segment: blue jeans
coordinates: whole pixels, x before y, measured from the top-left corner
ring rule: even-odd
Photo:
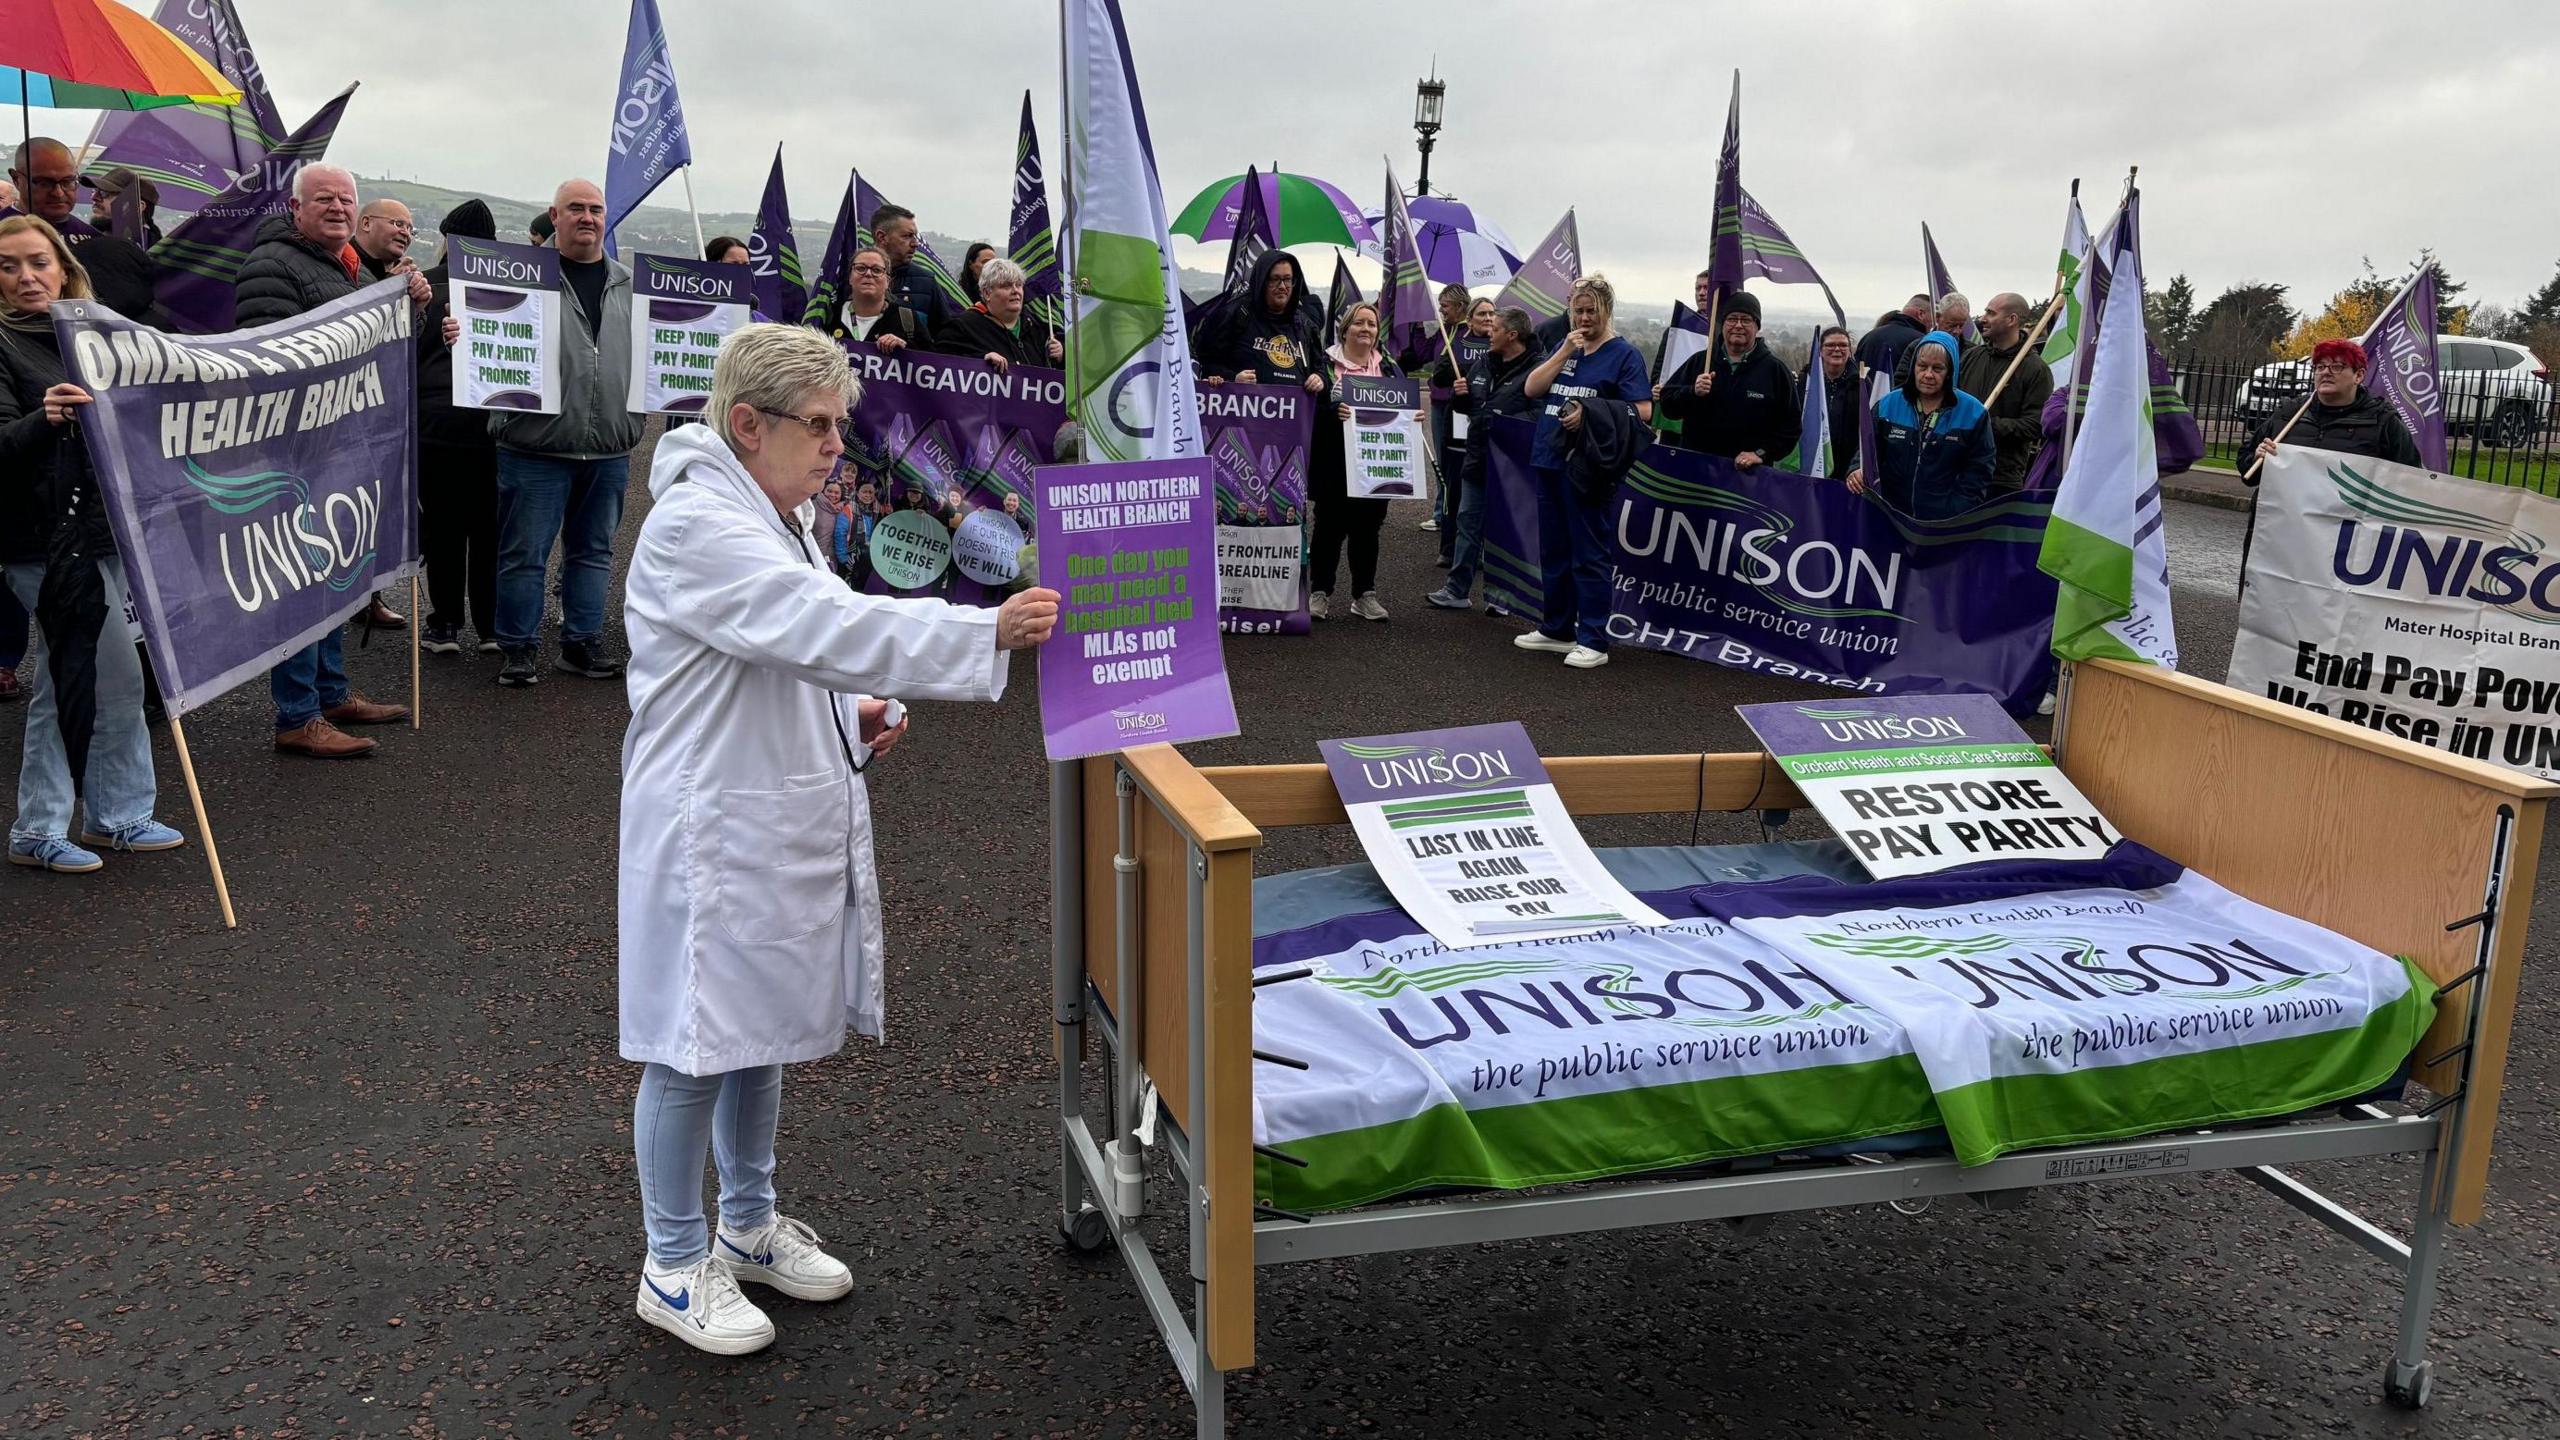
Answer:
[[[1569,639],[1605,653],[1611,647],[1607,631],[1614,576],[1614,557],[1608,527],[1610,499],[1588,505],[1575,496],[1569,475],[1564,469],[1537,468],[1543,620],[1540,631],[1553,639]]]
[[[710,1245],[703,1204],[702,1174],[706,1149],[713,1151],[720,1179],[720,1219],[729,1230],[740,1233],[761,1228],[774,1214],[775,1141],[782,1073],[780,1064],[691,1077],[654,1061],[644,1067],[634,1111],[634,1140],[649,1255],[662,1271],[682,1268],[702,1259]]]
[[[556,538],[563,549],[561,641],[589,644],[601,636],[614,541],[622,512],[629,464],[625,455],[586,460],[539,455],[500,447],[497,453],[498,554],[496,641],[510,650],[537,646],[543,617],[543,588]]]
[[[6,586],[0,584],[0,670],[14,671],[23,660],[28,648],[30,617]]]
[[[322,711],[347,702],[350,693],[343,662],[342,627],[333,627],[323,638],[280,661],[270,672],[271,692],[276,710],[275,728],[280,732],[297,729],[321,715]]]
[[[1462,597],[1471,596],[1483,558],[1484,511],[1487,501],[1486,484],[1480,476],[1470,472],[1460,479],[1453,525],[1444,520],[1444,529],[1454,529],[1446,588],[1452,594]]]
[[[156,775],[142,708],[144,690],[139,656],[124,627],[125,575],[120,559],[100,559],[109,610],[97,647],[94,731],[89,749],[83,805],[92,830],[110,831],[152,818],[156,795]],[[29,648],[35,665],[30,683],[16,818],[10,829],[11,840],[68,837],[75,798],[48,671],[47,648],[39,632]],[[30,561],[5,566],[6,589],[15,604],[34,609],[44,566]]]

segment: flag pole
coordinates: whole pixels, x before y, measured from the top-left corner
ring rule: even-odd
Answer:
[[[2427,271],[2423,266],[2378,312],[2375,319],[2358,339],[2359,346],[2370,340],[2374,331],[2408,291]],[[2286,423],[2270,440],[2274,443],[2281,443],[2316,400],[2316,388],[2307,387],[2303,401]],[[2263,458],[2254,459],[2241,478],[2246,482],[2253,479],[2264,464]]]
[[[2015,355],[1992,390],[1983,400],[1986,409],[2000,395],[2025,359],[2045,333],[2056,312],[2066,302],[2059,275],[2055,291],[2034,327],[2028,332]]]
[[[420,633],[424,627],[424,611],[421,607],[419,577],[413,573],[409,580],[411,659],[411,675],[412,689],[411,714],[413,731],[422,729],[423,719],[421,674],[422,637]]]
[[[688,208],[696,238],[696,251],[697,255],[707,248],[690,181],[691,163],[680,168]]]
[[[215,839],[201,794],[179,712],[173,706],[168,715],[169,728],[212,877],[225,928],[237,928],[236,918],[219,857]]]

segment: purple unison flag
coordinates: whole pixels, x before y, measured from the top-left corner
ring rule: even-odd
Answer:
[[[1380,301],[1380,349],[1390,356],[1437,355],[1441,334],[1436,303],[1420,254],[1414,226],[1405,198],[1390,164],[1387,170],[1382,253],[1385,270]]]
[[[788,206],[781,146],[778,145],[748,244],[754,277],[755,313],[760,317],[791,323],[805,316],[809,301]]]
[[[236,106],[197,104],[140,111],[107,111],[92,137],[88,174],[123,167],[156,183],[160,209],[178,215],[193,214],[286,138],[286,130],[231,0],[160,0],[152,20],[193,48],[206,63],[240,88],[244,99]]]
[[[1344,254],[1336,249],[1336,264],[1326,301],[1327,340],[1337,339],[1342,316],[1350,306],[1360,302],[1362,297],[1356,283],[1348,270]]]
[[[1739,145],[1739,70],[1733,74],[1727,119],[1714,190],[1714,225],[1708,274],[1714,308],[1721,310],[1722,297],[1742,292],[1746,275],[1743,235]]]
[[[175,329],[195,334],[229,330],[234,315],[234,282],[266,220],[286,214],[295,179],[303,165],[323,158],[356,86],[350,85],[250,168],[231,186],[170,232],[151,253],[158,266],[155,298]]]
[[[2434,265],[2423,267],[2382,310],[2361,341],[2368,353],[2367,384],[2398,413],[2411,434],[2426,468],[2441,472],[2448,469],[2448,435],[2436,340],[2438,317],[2438,277]]]
[[[1224,295],[1234,295],[1248,283],[1254,266],[1274,245],[1275,239],[1270,220],[1262,203],[1258,172],[1249,164],[1241,209],[1232,234],[1221,288]]]
[[[2089,295],[2074,353],[2085,358],[2069,388],[2058,388],[2047,404],[2045,419],[2046,441],[2031,463],[2024,490],[2049,492],[2059,481],[2087,404],[2089,377],[2085,357],[2094,356],[2114,275],[2108,259],[2117,227],[2125,227],[2124,245],[2140,260],[2139,192],[2132,192],[2088,253]],[[2146,333],[2145,344],[2150,384],[2149,400],[2157,473],[2165,477],[2188,469],[2202,457],[2205,449],[2200,426],[2164,358]]]
[[[1947,295],[1959,293],[1935,244],[1928,225],[1923,222],[1924,260],[1928,291],[1932,298],[1933,308],[1941,304]],[[1960,340],[1970,345],[1978,341],[1978,328],[1969,316]]]
[[[1052,762],[1113,753],[1131,746],[1233,736],[1240,732],[1224,662],[1218,616],[1217,540],[1211,461],[1197,458],[1044,467],[1037,473],[1039,583],[1062,596],[1057,632],[1040,657],[1040,696],[1046,753]]]
[[[1780,284],[1812,283],[1820,287],[1833,310],[1836,322],[1845,328],[1845,313],[1828,285],[1770,213],[1745,190],[1740,197],[1739,225],[1746,273]]]
[[[1045,176],[1034,125],[1031,95],[1026,89],[1020,121],[1012,192],[1007,257],[1026,271],[1025,304],[1054,329],[1059,325],[1063,282],[1045,187]]]
[[[1569,207],[1534,250],[1524,256],[1521,267],[1495,298],[1497,309],[1520,308],[1527,312],[1535,323],[1540,325],[1566,315],[1571,285],[1582,276],[1575,211]]]
[[[865,188],[857,170],[850,173],[817,273],[807,278],[807,304],[802,314],[803,323],[825,329],[844,298],[847,269],[853,252],[868,242],[867,212],[861,208]]]
[[[95,397],[80,426],[131,585],[152,665],[172,715],[193,710],[335,628],[384,587],[417,571],[418,557],[413,311],[396,277],[256,331],[194,337],[162,334],[90,301],[60,301],[50,311],[72,379]]]
[[[678,168],[691,164],[689,140],[667,43],[655,0],[633,0],[612,120],[604,190],[607,208],[605,239],[608,254],[615,253],[615,228]]]

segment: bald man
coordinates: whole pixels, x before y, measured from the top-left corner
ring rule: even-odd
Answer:
[[[81,182],[71,151],[58,140],[35,136],[16,149],[8,179],[23,198],[23,208],[55,226],[89,275],[94,295],[104,304],[129,318],[146,319],[155,303],[156,265],[142,248],[101,230],[75,214]]]
[[[597,681],[619,678],[624,663],[603,632],[614,542],[622,513],[630,451],[641,438],[642,418],[630,411],[632,280],[630,269],[604,255],[605,200],[594,182],[575,178],[558,186],[549,213],[563,273],[559,414],[491,411],[489,430],[497,445],[498,549],[496,637],[505,657],[496,681],[507,688],[527,688],[539,682],[545,577],[555,544],[563,551],[559,645],[551,669]]]
[[[287,215],[266,220],[235,281],[235,326],[245,329],[288,320],[360,289],[362,267],[350,242],[357,225],[359,202],[354,177],[342,167],[308,163],[297,172]],[[279,662],[269,674],[276,711],[274,744],[279,751],[320,759],[351,759],[371,754],[380,747],[374,739],[347,734],[340,726],[382,725],[408,719],[407,707],[368,700],[349,689],[338,628]],[[428,291],[423,276],[410,275],[412,294]]]
[[[361,261],[370,278],[376,280],[416,271],[418,267],[406,257],[414,236],[414,222],[409,207],[396,199],[378,198],[364,204],[356,222],[354,241]]]

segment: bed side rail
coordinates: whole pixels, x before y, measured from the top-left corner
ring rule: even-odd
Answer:
[[[2417,1053],[2416,1078],[2436,1095],[2460,1098],[2444,1112],[2451,1219],[2467,1226],[2480,1218],[2543,827],[2558,786],[2517,771],[2435,750],[2203,680],[2152,667],[2097,660],[2070,667],[2056,726],[2055,751],[2065,773],[2129,836],[2250,898],[2416,962],[2444,989],[2436,1020]]]
[[[1804,797],[1769,758],[1754,752],[1661,755],[1541,757],[1569,814],[1604,815],[1742,811],[1804,808]],[[1222,793],[1246,821],[1263,828],[1349,823],[1326,767],[1317,763],[1211,767],[1195,772]]]

